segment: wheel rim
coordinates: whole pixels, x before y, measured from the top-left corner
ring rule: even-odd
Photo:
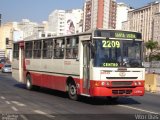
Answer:
[[[72,96],[76,95],[76,89],[74,85],[70,85],[70,93]]]

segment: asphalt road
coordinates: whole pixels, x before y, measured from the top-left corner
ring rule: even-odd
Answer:
[[[147,119],[152,120],[160,120],[160,95],[158,94],[147,93],[141,97],[124,97],[120,98],[117,102],[111,102],[104,98],[93,99],[91,98],[81,97],[79,101],[73,101],[69,99],[65,93],[57,91],[41,88],[40,90],[32,91],[26,90],[25,85],[19,83],[12,79],[11,74],[5,73],[0,73],[0,120],[57,120],[108,120],[116,120],[120,119],[127,120]]]

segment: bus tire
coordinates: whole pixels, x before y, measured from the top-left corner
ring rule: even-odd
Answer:
[[[31,77],[29,74],[26,76],[26,87],[28,90],[32,90],[33,88]]]
[[[68,84],[68,94],[70,99],[73,100],[78,100],[77,89],[75,83],[71,82]]]

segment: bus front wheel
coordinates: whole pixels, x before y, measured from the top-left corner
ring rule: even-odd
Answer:
[[[75,84],[71,82],[70,84],[69,82],[68,88],[68,92],[69,98],[73,100],[77,100],[78,98],[76,85]]]
[[[28,90],[32,90],[33,86],[31,80],[31,76],[28,74],[26,77],[26,87]]]

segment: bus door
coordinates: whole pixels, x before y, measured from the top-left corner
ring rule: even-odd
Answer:
[[[81,44],[83,44],[83,94],[89,94],[90,80],[90,76],[89,78],[90,74],[90,69],[89,71],[90,65],[90,46],[89,41],[85,41]]]

